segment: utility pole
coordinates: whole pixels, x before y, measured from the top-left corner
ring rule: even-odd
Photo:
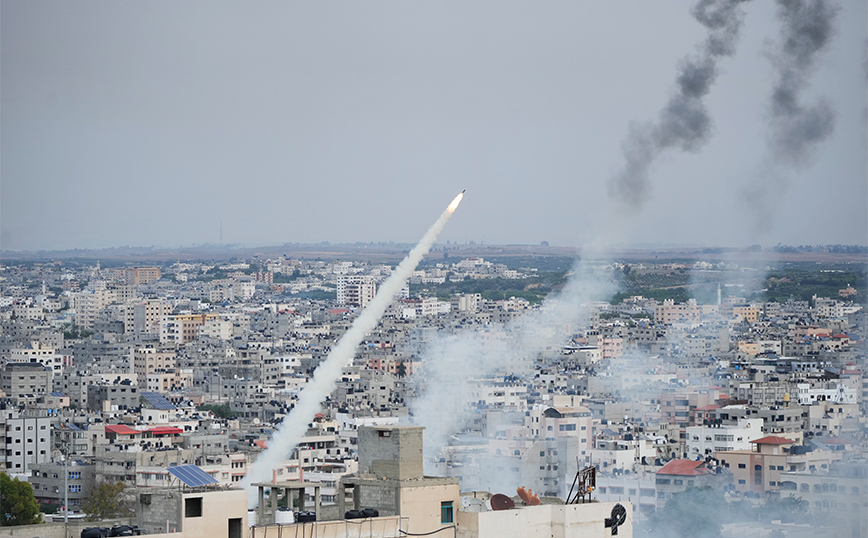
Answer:
[[[62,454],[64,459],[64,537],[69,538],[68,520],[69,504],[68,494],[69,490],[68,480],[69,476],[68,467],[68,456],[65,450],[62,450]]]

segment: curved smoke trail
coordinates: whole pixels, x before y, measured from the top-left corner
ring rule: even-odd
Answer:
[[[696,53],[682,60],[679,65],[676,90],[660,113],[656,122],[632,125],[622,148],[626,162],[623,170],[609,182],[609,193],[612,198],[623,203],[631,209],[640,209],[647,199],[650,186],[649,173],[652,166],[663,151],[674,148],[687,152],[697,152],[708,141],[712,131],[712,122],[704,100],[719,75],[717,64],[720,59],[734,54],[744,15],[741,5],[744,0],[699,0],[691,12],[695,19],[707,29],[706,39]]]
[[[251,483],[270,480],[273,468],[281,465],[307,431],[307,426],[319,410],[321,403],[336,387],[336,382],[343,370],[351,361],[359,344],[377,325],[388,307],[403,287],[423,257],[427,253],[463,198],[463,191],[452,202],[382,285],[373,299],[355,320],[326,358],[316,369],[312,379],[300,394],[298,402],[270,439],[268,448],[254,461],[242,483],[242,487],[247,488],[249,504],[252,508],[258,501],[257,491],[250,487]]]

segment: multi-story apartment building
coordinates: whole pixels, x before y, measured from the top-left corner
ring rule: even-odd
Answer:
[[[0,373],[0,389],[10,398],[15,401],[28,395],[37,396],[51,392],[53,372],[50,368],[38,363],[19,363],[13,362],[7,364]]]
[[[792,440],[775,436],[768,436],[750,441],[756,447],[751,450],[725,451],[719,452],[715,455],[720,463],[732,472],[735,490],[759,496],[772,492],[777,493],[782,490],[782,473],[802,471],[815,472],[827,469],[832,462],[839,461],[842,456],[840,452],[828,451],[809,451],[798,449]]]
[[[138,387],[126,379],[118,383],[95,384],[87,386],[87,395],[88,409],[95,412],[117,410],[128,410],[138,407],[139,403],[139,398]]]
[[[161,392],[165,393],[187,389],[192,387],[194,375],[192,369],[181,369],[172,368],[153,372],[147,375],[146,385],[148,391]]]
[[[127,283],[136,286],[149,283],[161,279],[161,270],[157,267],[134,267],[125,269],[125,278]]]
[[[763,420],[758,418],[750,419],[741,418],[735,425],[725,425],[721,424],[713,426],[707,425],[688,427],[686,431],[687,435],[686,441],[688,458],[692,459],[708,457],[722,451],[745,450],[751,450],[751,441],[763,437],[762,429]]]
[[[155,372],[177,368],[177,352],[172,349],[164,349],[153,346],[142,346],[134,349],[133,358],[133,368],[140,386],[146,386],[149,375]]]
[[[16,410],[7,409],[0,412],[4,414],[0,419],[5,430],[3,442],[0,446],[3,457],[3,467],[8,474],[13,476],[18,475],[23,477],[29,474],[31,465],[49,461],[51,454],[51,418],[47,416],[23,416]]]
[[[88,330],[93,330],[96,324],[99,320],[99,315],[101,310],[116,300],[116,296],[113,291],[106,289],[98,289],[79,292],[72,295],[72,305],[75,312],[75,323],[82,328]]]
[[[376,292],[376,285],[372,276],[366,275],[339,275],[337,278],[337,300],[338,304],[348,306],[355,306],[363,308],[372,300]]]
[[[31,470],[27,478],[33,488],[34,496],[40,505],[57,509],[61,508],[68,499],[70,512],[79,512],[86,499],[90,496],[92,488],[95,482],[95,467],[93,461],[87,461],[80,459],[71,459],[67,461],[53,461],[31,465]]]
[[[195,341],[199,335],[199,329],[203,326],[210,320],[218,319],[219,315],[215,313],[207,314],[181,314],[164,316],[160,323],[160,343],[165,343],[183,344]]]
[[[829,513],[831,518],[843,527],[844,535],[855,536],[868,536],[868,496],[868,463],[864,460],[836,462],[829,464],[828,469],[816,471],[786,472],[780,474],[781,495],[793,495],[807,502],[805,508],[816,513]]]
[[[31,345],[12,349],[9,359],[10,363],[20,363],[39,364],[57,373],[63,371],[63,356],[55,353],[55,348],[38,341],[32,341]]]
[[[657,324],[668,325],[678,324],[695,325],[700,323],[702,315],[702,308],[694,299],[690,299],[687,303],[681,303],[677,304],[672,300],[664,300],[661,305],[657,305],[654,309],[654,319]]]
[[[151,334],[156,335],[160,334],[160,323],[163,318],[170,315],[172,311],[172,307],[170,303],[161,299],[143,299],[125,303],[124,333],[130,335]]]

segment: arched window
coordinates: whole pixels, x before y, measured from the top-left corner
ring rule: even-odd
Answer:
[[[805,483],[802,483],[800,486],[800,490],[803,492],[808,492],[810,491],[810,487],[809,484]]]

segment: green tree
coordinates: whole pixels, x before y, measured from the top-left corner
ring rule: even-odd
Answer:
[[[197,407],[197,410],[204,411],[209,411],[213,413],[217,418],[224,419],[232,419],[236,417],[235,413],[228,404],[214,405],[216,404],[207,404],[205,405],[201,405]]]
[[[122,482],[102,482],[95,485],[91,490],[88,498],[83,502],[82,509],[89,521],[95,521],[112,518],[133,516],[134,512],[127,507],[124,492],[126,485]]]
[[[404,361],[400,361],[397,367],[396,371],[397,377],[401,378],[405,377],[407,372],[406,367]]]
[[[809,506],[809,502],[792,494],[787,497],[777,498],[772,497],[767,500],[758,511],[760,518],[765,521],[779,520],[789,523],[795,522],[800,523],[804,523],[809,522],[808,510]]]
[[[38,504],[35,498],[31,485],[16,478],[12,479],[5,473],[0,473],[0,523],[4,526],[27,525],[42,523]]]
[[[61,326],[63,334],[65,340],[71,340],[87,338],[93,334],[92,332],[82,328],[74,324],[68,323]]]

